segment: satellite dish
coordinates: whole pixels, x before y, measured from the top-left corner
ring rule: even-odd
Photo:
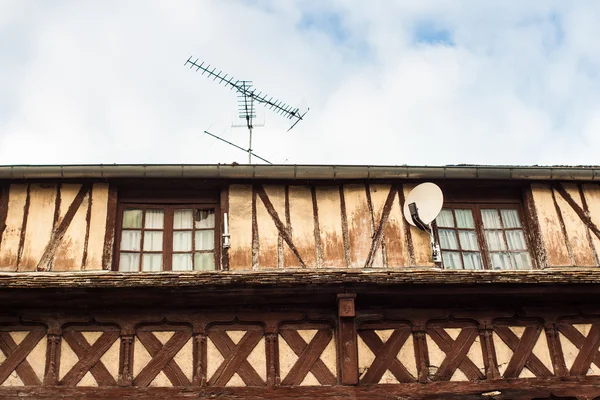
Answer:
[[[415,187],[407,196],[403,209],[404,216],[408,223],[422,230],[429,230],[429,224],[434,221],[442,209],[443,203],[443,194],[440,188],[435,183],[426,182]]]
[[[437,185],[427,182],[416,186],[407,196],[403,209],[404,216],[408,223],[420,229],[429,233],[432,253],[432,259],[434,263],[442,263],[440,247],[436,242],[435,236],[430,224],[433,222],[440,212],[443,205],[443,194],[441,190]]]

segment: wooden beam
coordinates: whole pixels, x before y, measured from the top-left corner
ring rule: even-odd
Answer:
[[[357,294],[344,293],[338,295],[338,351],[340,363],[339,367],[340,377],[340,383],[344,385],[357,385],[359,380],[358,369],[358,353],[357,332],[355,307],[354,302]]]

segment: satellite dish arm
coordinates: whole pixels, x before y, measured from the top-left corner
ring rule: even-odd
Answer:
[[[429,232],[431,231],[430,226],[422,221],[419,215],[418,210],[416,203],[413,202],[408,205],[410,213],[412,220],[416,227],[423,231]]]

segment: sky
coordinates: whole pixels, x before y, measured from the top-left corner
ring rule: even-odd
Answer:
[[[63,164],[248,163],[248,155],[203,133],[205,129],[247,149],[249,135],[236,114],[236,93],[184,66],[190,55],[237,79],[252,80],[255,88],[302,110],[310,109],[303,120],[287,133],[292,121],[257,105],[258,114],[252,148],[255,153],[275,164],[449,165],[458,164],[599,165],[600,131],[600,1],[504,0],[244,0],[97,0],[0,0],[0,164]]]

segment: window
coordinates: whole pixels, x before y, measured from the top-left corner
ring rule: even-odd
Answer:
[[[143,272],[168,271],[215,270],[216,261],[216,246],[218,242],[216,238],[215,209],[196,205],[152,205],[122,204],[120,211],[120,233],[118,238],[118,270],[124,272],[145,271]]]
[[[448,269],[532,269],[532,262],[528,249],[520,207],[515,205],[463,204],[445,205],[436,220],[438,238],[442,254],[443,267]]]

